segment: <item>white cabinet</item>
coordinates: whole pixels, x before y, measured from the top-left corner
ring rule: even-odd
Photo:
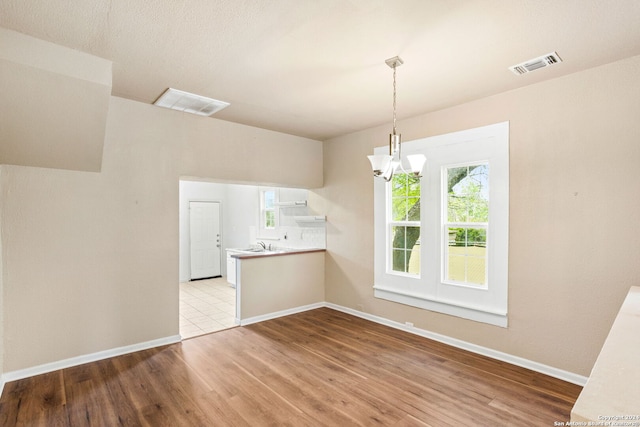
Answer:
[[[231,256],[235,252],[227,251],[227,258],[226,256],[227,262],[226,269],[227,277],[227,281],[231,286],[236,287],[236,265],[237,259]]]

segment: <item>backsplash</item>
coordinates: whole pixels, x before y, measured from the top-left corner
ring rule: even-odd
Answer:
[[[254,245],[259,241],[276,248],[283,248],[283,247],[300,249],[305,248],[317,248],[326,249],[326,228],[325,223],[320,223],[311,225],[286,227],[280,227],[276,230],[261,230],[259,234],[256,226],[250,227],[250,235],[251,241]]]

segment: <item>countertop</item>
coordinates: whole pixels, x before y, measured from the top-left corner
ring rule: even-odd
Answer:
[[[290,248],[278,248],[271,250],[262,250],[258,251],[254,250],[240,249],[230,248],[226,250],[230,253],[231,257],[239,259],[246,259],[266,257],[301,254],[317,252],[325,252],[327,249],[313,248],[304,249]]]
[[[593,422],[593,425],[623,425],[636,426],[640,425],[640,369],[638,365],[638,351],[640,347],[640,335],[637,331],[640,327],[640,287],[631,287],[615,320],[587,382],[576,402],[571,414],[571,422]]]

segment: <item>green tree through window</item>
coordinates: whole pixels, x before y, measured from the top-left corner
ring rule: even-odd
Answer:
[[[420,269],[420,179],[412,175],[398,173],[394,175],[391,185],[391,223],[390,221],[392,240],[392,271],[420,275]]]

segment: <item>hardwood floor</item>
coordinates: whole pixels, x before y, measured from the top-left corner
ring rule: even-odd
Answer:
[[[332,310],[324,308],[247,326],[235,328],[187,340],[177,344],[130,354],[8,383],[0,400],[0,425],[5,426],[286,426],[340,426],[363,425],[406,426],[552,426],[556,420],[566,422],[581,387]]]

